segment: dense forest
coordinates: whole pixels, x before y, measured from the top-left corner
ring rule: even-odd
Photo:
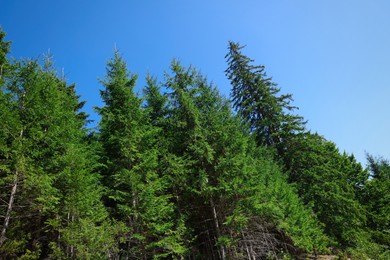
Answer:
[[[322,254],[332,254],[340,258],[365,259],[390,259],[390,164],[388,160],[368,154],[366,170],[352,155],[340,152],[334,143],[306,129],[304,118],[297,114],[291,94],[281,94],[281,90],[266,74],[265,67],[257,64],[243,53],[243,46],[234,42],[228,42],[226,61],[226,75],[231,85],[231,94],[228,99],[194,67],[185,67],[174,59],[162,79],[148,76],[142,94],[136,94],[137,75],[129,71],[121,54],[116,50],[106,65],[106,74],[100,79],[102,106],[95,108],[100,117],[96,131],[88,128],[88,116],[82,111],[86,101],[80,101],[74,84],[69,84],[59,75],[49,56],[42,61],[29,59],[14,60],[9,57],[11,45],[0,30],[0,259],[290,259],[315,257]]]

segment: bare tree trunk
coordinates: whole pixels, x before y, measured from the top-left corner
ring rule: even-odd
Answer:
[[[66,254],[67,258],[70,258],[70,248],[68,244],[66,242]],[[68,212],[67,215],[67,226],[69,226],[70,222],[70,212]]]
[[[74,258],[74,247],[72,244],[70,247],[71,258]],[[71,223],[75,222],[74,221],[74,214],[72,214],[71,219]],[[72,233],[72,240],[73,238],[73,231]]]
[[[19,174],[20,173],[16,172],[14,177],[14,181],[12,187],[7,209],[3,224],[3,225],[0,237],[0,247],[2,246],[6,239],[6,236],[5,236],[7,228],[9,224],[11,214],[13,206],[16,193],[18,184]]]
[[[220,237],[220,229],[218,219],[217,212],[212,198],[211,197],[210,202],[212,209],[213,217],[216,229],[217,238],[218,237]],[[226,255],[225,248],[222,244],[220,247],[221,253],[221,259],[224,260],[226,259]]]
[[[0,80],[1,80],[3,72],[3,66],[4,64],[0,66]]]
[[[16,169],[14,177],[14,180],[12,185],[10,197],[7,208],[6,214],[4,220],[3,225],[0,236],[0,247],[2,246],[6,239],[6,232],[8,227],[15,198],[18,184],[19,180],[19,174],[18,169]],[[23,128],[20,132],[20,138],[24,137],[23,136]]]

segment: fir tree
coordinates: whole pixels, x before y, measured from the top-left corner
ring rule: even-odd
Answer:
[[[15,113],[12,118],[7,118],[5,123],[11,125],[16,121],[19,129],[17,135],[13,134],[8,160],[12,161],[15,183],[18,183],[14,204],[18,206],[13,211],[14,219],[6,235],[7,239],[2,249],[3,256],[13,257],[17,255],[27,257],[45,257],[49,256],[58,257],[90,257],[104,254],[105,249],[101,240],[96,239],[95,234],[78,232],[85,225],[98,229],[100,233],[106,233],[98,226],[105,218],[105,211],[100,201],[100,190],[97,176],[93,172],[94,164],[93,155],[87,146],[83,142],[86,136],[86,132],[83,128],[85,121],[78,111],[81,105],[74,91],[74,87],[67,85],[57,77],[54,68],[48,59],[42,68],[37,62],[28,60],[14,65],[15,70],[6,85],[9,109],[14,109]]]
[[[171,196],[167,191],[168,182],[158,169],[160,153],[156,141],[158,129],[153,127],[151,122],[155,116],[147,114],[141,107],[142,100],[133,93],[137,77],[127,71],[126,64],[117,51],[114,56],[108,63],[106,79],[101,82],[106,88],[100,92],[105,105],[98,110],[102,117],[100,124],[100,139],[103,149],[103,162],[106,168],[103,172],[105,183],[109,190],[107,205],[111,208],[113,217],[127,225],[127,232],[122,234],[124,238],[121,246],[122,250],[121,255],[127,257],[165,257],[171,255],[182,255],[186,249],[182,244],[179,225],[174,218],[174,206],[170,201]]]
[[[241,53],[242,47],[237,43],[229,42],[229,51],[226,56],[228,67],[226,74],[231,83],[232,87],[231,95],[233,106],[247,123],[254,134],[259,145],[266,145],[276,147],[280,155],[284,154],[285,147],[292,135],[301,132],[304,128],[305,123],[301,116],[289,114],[289,112],[297,108],[289,104],[292,100],[292,94],[279,95],[280,90],[274,82],[272,82],[272,78],[267,77],[264,66],[251,65],[254,61]]]
[[[9,63],[7,57],[7,55],[10,51],[10,42],[5,40],[6,33],[0,28],[0,81],[2,81],[3,76],[6,72],[7,66]]]
[[[388,160],[381,158],[376,158],[371,155],[367,155],[368,165],[370,176],[367,180],[362,190],[362,202],[366,207],[368,212],[367,221],[367,226],[372,234],[372,238],[386,250],[389,257],[390,243],[390,205],[390,197],[389,193],[390,187],[390,164]]]
[[[316,134],[306,133],[300,139],[296,139],[291,145],[289,156],[284,157],[290,173],[290,181],[296,184],[299,193],[305,204],[311,206],[321,222],[325,224],[325,231],[333,240],[334,245],[345,250],[355,248],[359,248],[367,253],[373,250],[369,248],[369,236],[365,230],[366,214],[363,206],[359,200],[359,192],[362,188],[362,184],[366,173],[353,157],[340,153],[335,144]]]
[[[350,248],[365,248],[364,244],[369,244],[369,236],[365,230],[364,226],[366,219],[364,208],[359,201],[359,197],[366,178],[366,173],[353,157],[339,152],[335,145],[319,136],[304,132],[304,124],[302,116],[288,114],[295,108],[289,104],[292,100],[291,95],[278,95],[280,89],[265,75],[264,66],[254,66],[251,59],[241,53],[242,48],[239,44],[230,42],[227,56],[228,66],[226,73],[232,84],[232,97],[233,105],[246,123],[249,125],[258,145],[265,145],[275,148],[278,152],[278,157],[289,174],[289,181],[295,184],[304,203],[313,209],[321,222],[325,224],[325,231],[331,237],[338,247],[345,249]],[[369,249],[361,249],[367,253]]]
[[[316,227],[318,223],[303,206],[292,188],[287,183],[280,170],[266,149],[261,152],[256,147],[251,137],[237,118],[233,116],[228,102],[221,97],[215,87],[209,84],[206,79],[193,69],[183,67],[175,60],[171,66],[172,75],[167,75],[166,86],[169,91],[168,120],[171,124],[165,131],[168,136],[174,136],[171,153],[183,159],[185,169],[178,175],[173,176],[176,181],[175,189],[179,199],[178,207],[189,215],[188,224],[193,231],[196,238],[194,248],[200,256],[211,256],[222,259],[231,257],[235,258],[242,254],[247,255],[248,258],[261,257],[271,254],[276,257],[285,244],[289,243],[291,247],[300,247],[309,251],[323,249],[325,241],[321,230]],[[283,240],[283,236],[291,238]]]
[[[149,115],[152,125],[156,126],[160,126],[166,115],[167,96],[163,95],[157,82],[156,78],[154,78],[149,74],[146,78],[147,84],[144,90],[144,100],[146,101],[144,106],[148,111]]]
[[[4,39],[6,35],[0,28],[0,110],[2,111],[0,117],[0,170],[1,176],[0,183],[2,188],[0,194],[2,202],[6,202],[4,206],[0,207],[1,216],[3,216],[0,237],[0,249],[7,238],[7,230],[13,215],[15,197],[18,189],[20,173],[19,172],[23,160],[20,156],[20,139],[22,135],[21,129],[17,112],[18,109],[17,104],[13,99],[13,95],[6,90],[6,78],[10,76],[7,69],[10,65],[7,56],[10,50],[10,42],[5,41]],[[17,148],[17,152],[12,148]]]

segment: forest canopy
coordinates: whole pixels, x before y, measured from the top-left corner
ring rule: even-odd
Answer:
[[[225,98],[212,83],[194,67],[185,67],[177,60],[172,61],[164,77],[158,79],[149,74],[140,94],[135,92],[138,75],[129,69],[121,53],[116,51],[106,65],[106,74],[100,78],[102,106],[95,108],[100,117],[97,129],[87,129],[88,115],[82,110],[87,101],[81,101],[75,87],[58,74],[50,56],[42,60],[26,59],[14,60],[9,57],[11,45],[5,38],[5,32],[0,33],[0,259],[284,259],[330,254],[357,259],[388,259],[390,242],[390,165],[388,159],[367,155],[368,168],[364,168],[351,154],[340,152],[335,143],[306,129],[306,120],[298,114],[291,94],[282,94],[281,88],[266,74],[265,66],[255,64],[253,60],[245,55],[243,46],[236,42],[229,42],[226,57],[226,77],[230,81],[231,95]]]

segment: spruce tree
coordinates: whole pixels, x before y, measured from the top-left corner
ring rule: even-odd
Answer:
[[[232,88],[231,95],[233,106],[249,126],[251,130],[254,134],[259,145],[266,145],[276,147],[280,155],[284,154],[286,144],[291,138],[292,134],[300,133],[304,128],[305,123],[301,116],[290,114],[289,112],[297,108],[291,105],[292,95],[290,94],[279,95],[280,90],[270,77],[267,77],[264,66],[253,65],[253,60],[241,53],[243,47],[239,43],[229,42],[229,50],[226,56],[228,66],[226,74],[231,83]]]
[[[382,246],[383,250],[387,252],[387,257],[389,256],[390,244],[390,197],[389,193],[390,187],[390,165],[389,161],[383,158],[376,158],[371,155],[367,155],[368,164],[368,168],[370,175],[362,189],[362,202],[365,206],[368,212],[367,221],[367,225],[372,235],[373,240]]]
[[[145,101],[144,108],[146,108],[150,118],[152,125],[157,127],[162,125],[162,121],[165,117],[167,112],[166,108],[167,102],[167,96],[162,94],[160,87],[157,82],[157,79],[153,77],[149,74],[146,78],[147,84],[144,89],[144,99]]]
[[[285,157],[290,174],[290,181],[296,184],[299,193],[305,203],[311,206],[321,222],[325,224],[325,230],[338,246],[344,248],[356,246],[359,240],[365,238],[363,229],[366,218],[362,205],[359,203],[355,188],[357,184],[354,180],[358,176],[364,174],[363,169],[355,166],[356,162],[352,161],[346,154],[340,154],[335,144],[316,134],[307,133],[300,139],[296,139],[293,145],[294,149],[290,149],[289,157]]]
[[[308,251],[324,249],[325,239],[315,220],[303,206],[294,191],[289,185],[267,149],[258,149],[249,133],[242,125],[238,117],[233,116],[228,102],[221,97],[215,87],[208,83],[206,79],[193,68],[184,68],[175,60],[171,66],[171,75],[167,75],[165,86],[168,90],[168,111],[166,119],[169,123],[164,132],[173,143],[169,151],[183,162],[184,170],[178,175],[171,176],[175,179],[174,187],[179,209],[189,215],[187,224],[192,230],[195,238],[193,249],[201,257],[207,256],[222,259],[235,258],[245,254],[248,258],[265,257],[270,254],[277,258],[282,249],[301,248]]]
[[[17,185],[15,200],[14,221],[10,223],[9,232],[5,232],[7,239],[2,249],[3,256],[8,257],[22,256],[27,257],[96,257],[105,254],[106,249],[103,243],[109,244],[108,240],[104,242],[92,232],[79,232],[86,225],[102,234],[106,233],[99,225],[106,217],[105,211],[100,201],[100,191],[97,175],[93,173],[95,163],[93,154],[85,144],[86,131],[83,127],[85,123],[85,117],[78,112],[82,105],[78,100],[73,86],[69,86],[57,77],[55,70],[48,58],[42,68],[37,61],[28,60],[13,65],[15,69],[11,77],[7,80],[6,87],[8,98],[7,104],[15,113],[13,117],[6,118],[5,124],[12,125],[17,121],[18,129],[18,135],[12,134],[9,161],[13,161],[12,166]]]
[[[158,169],[160,153],[157,146],[158,129],[153,127],[152,122],[154,117],[141,108],[142,101],[134,92],[137,76],[129,73],[125,62],[116,50],[113,58],[108,62],[106,78],[101,81],[105,88],[100,92],[105,105],[98,110],[102,118],[100,124],[100,141],[103,149],[102,162],[105,167],[102,172],[105,184],[109,190],[105,204],[111,209],[111,216],[126,225],[126,230],[122,235],[121,249],[120,256],[125,257],[135,258],[148,257],[162,257],[182,255],[186,250],[181,241],[180,225],[174,217],[175,206],[169,201],[171,196],[167,190],[168,181]]]
[[[6,34],[2,29],[0,26],[0,81],[2,80],[3,76],[6,72],[7,67],[9,64],[7,57],[7,55],[10,51],[10,47],[11,43],[9,41],[5,41],[5,38]]]
[[[302,117],[288,113],[295,108],[291,104],[291,95],[279,95],[280,89],[267,77],[263,66],[254,66],[251,59],[241,53],[242,48],[239,44],[230,42],[227,57],[228,67],[226,73],[231,82],[232,88],[232,101],[235,108],[249,126],[259,146],[265,145],[274,148],[278,153],[277,159],[281,162],[289,177],[289,181],[295,184],[299,194],[306,206],[310,207],[325,226],[325,231],[333,241],[334,245],[344,250],[348,250],[356,248],[361,251],[369,252],[370,242],[369,236],[364,228],[366,217],[364,209],[359,201],[359,197],[367,175],[360,165],[353,157],[346,154],[341,154],[333,143],[328,141],[316,134],[304,132],[304,122]]]
[[[6,202],[0,209],[1,215],[3,219],[1,220],[0,247],[2,247],[7,238],[7,231],[12,217],[14,217],[15,197],[18,189],[20,173],[19,172],[19,167],[21,167],[22,159],[19,155],[20,153],[20,139],[22,135],[17,112],[18,108],[12,94],[6,88],[6,81],[12,72],[9,67],[10,65],[7,56],[10,50],[10,42],[5,41],[4,39],[6,35],[0,28],[0,111],[2,111],[0,115],[0,172],[1,176],[0,181],[1,190],[0,191],[1,201]],[[17,152],[12,148],[17,148],[19,152]],[[16,154],[18,154],[18,156],[12,156]]]

